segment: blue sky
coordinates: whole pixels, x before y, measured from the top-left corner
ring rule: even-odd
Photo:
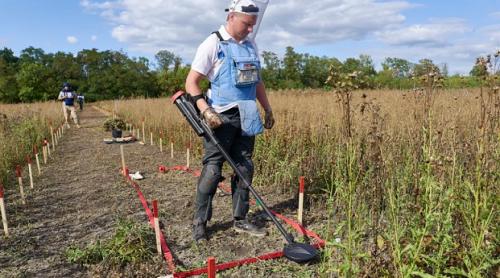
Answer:
[[[421,58],[429,58],[439,65],[447,64],[450,73],[469,73],[477,56],[496,52],[500,47],[500,0],[459,0],[455,1],[399,0],[395,1],[361,0],[270,0],[257,37],[260,50],[272,51],[282,56],[286,46],[293,46],[297,52],[338,58],[342,60],[362,54],[370,55],[378,68],[385,57],[400,57],[416,63]],[[199,43],[210,33],[224,23],[225,17],[224,8],[229,4],[229,0],[110,0],[106,1],[88,0],[0,0],[0,48],[6,47],[11,49],[18,55],[21,50],[30,46],[38,47],[48,52],[62,51],[76,53],[83,49],[96,48],[100,50],[122,50],[132,57],[144,56],[154,62],[154,53],[163,49],[171,51],[182,57],[185,64],[190,62]]]

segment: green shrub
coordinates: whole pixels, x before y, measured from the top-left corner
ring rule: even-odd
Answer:
[[[103,242],[98,241],[94,244],[89,245],[82,249],[75,246],[69,247],[66,252],[67,260],[72,263],[87,264],[95,264],[103,262],[116,266],[123,266],[129,263],[145,262],[152,259],[156,251],[155,246],[155,239],[152,230],[147,226],[135,223],[129,220],[120,220],[113,237]]]

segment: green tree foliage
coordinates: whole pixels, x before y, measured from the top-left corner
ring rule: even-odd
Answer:
[[[387,57],[382,64],[383,71],[389,71],[391,72],[393,77],[398,78],[405,78],[410,76],[413,66],[410,62],[404,59],[391,57]]]
[[[183,65],[180,57],[168,50],[159,50],[155,56],[156,70],[147,58],[130,58],[122,51],[83,49],[75,55],[63,52],[47,53],[42,49],[31,46],[21,51],[18,58],[9,48],[0,49],[0,102],[9,103],[51,100],[56,99],[63,82],[69,82],[79,93],[83,93],[88,101],[136,97],[151,97],[166,96],[184,88],[185,80],[191,65]],[[363,76],[363,82],[358,85],[360,89],[378,88],[401,89],[412,89],[417,85],[414,76],[422,76],[431,72],[447,75],[448,67],[443,63],[440,69],[432,60],[424,59],[415,64],[403,59],[392,57],[386,58],[382,64],[382,70],[377,73],[372,59],[368,54],[348,58],[343,62],[334,57],[320,57],[305,53],[297,53],[292,46],[287,46],[282,59],[274,52],[262,51],[262,68],[261,76],[268,89],[310,88],[320,88],[331,89],[332,84],[326,81],[331,74],[330,69],[345,75],[355,73],[358,77]],[[472,77],[456,76],[447,77],[443,84],[448,88],[479,87],[477,76],[482,76],[484,69],[476,65],[470,72]],[[203,90],[208,88],[209,83],[205,80],[202,85]]]
[[[19,101],[18,92],[18,87],[16,79],[16,74],[18,70],[19,64],[19,58],[15,57],[13,51],[7,48],[2,49],[4,50],[0,50],[0,101],[11,103]]]

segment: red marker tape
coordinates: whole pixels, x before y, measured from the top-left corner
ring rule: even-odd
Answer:
[[[20,165],[17,165],[16,168],[15,173],[16,171],[16,177],[20,177],[22,176],[21,172],[22,174],[22,169]]]
[[[299,179],[299,193],[304,193],[304,182],[305,178],[304,176],[300,176]]]
[[[158,202],[157,200],[153,200],[153,214],[154,218],[158,218]]]

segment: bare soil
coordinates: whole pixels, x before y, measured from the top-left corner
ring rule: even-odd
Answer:
[[[98,241],[104,241],[112,236],[119,219],[130,219],[148,226],[147,217],[134,188],[120,176],[119,169],[121,165],[119,144],[104,144],[103,139],[111,136],[101,128],[106,116],[92,107],[88,107],[80,113],[82,128],[78,129],[73,126],[67,130],[48,163],[42,166],[42,175],[38,177],[35,172],[35,187],[31,189],[25,184],[27,204],[22,206],[16,187],[6,191],[6,205],[11,237],[0,239],[0,277],[157,277],[169,274],[165,261],[159,256],[150,261],[118,268],[105,265],[81,265],[69,263],[65,255],[66,250],[72,246],[83,248]],[[209,224],[209,241],[198,245],[193,243],[191,235],[191,223],[197,178],[191,174],[178,171],[158,172],[158,165],[172,166],[185,164],[185,153],[179,150],[171,159],[169,151],[160,152],[159,146],[151,146],[146,139],[146,144],[132,143],[124,144],[127,165],[131,172],[140,171],[146,179],[137,181],[147,201],[158,199],[161,226],[168,244],[174,256],[178,271],[188,270],[205,265],[207,256],[213,256],[220,262],[247,258],[283,249],[285,241],[274,225],[256,216],[260,213],[254,206],[249,214],[255,223],[266,228],[269,235],[263,238],[253,237],[235,232],[232,227],[231,198],[220,194],[214,199],[213,219]],[[221,277],[311,277],[316,276],[317,263],[299,265],[282,258],[227,270],[217,274]],[[272,188],[256,188],[270,207],[288,217],[294,218],[297,203],[294,196],[277,194]],[[320,210],[315,214],[307,211],[309,222],[321,223],[324,217]],[[191,169],[201,169],[199,159],[191,159]],[[307,227],[317,232],[322,228],[317,224],[312,224]]]

